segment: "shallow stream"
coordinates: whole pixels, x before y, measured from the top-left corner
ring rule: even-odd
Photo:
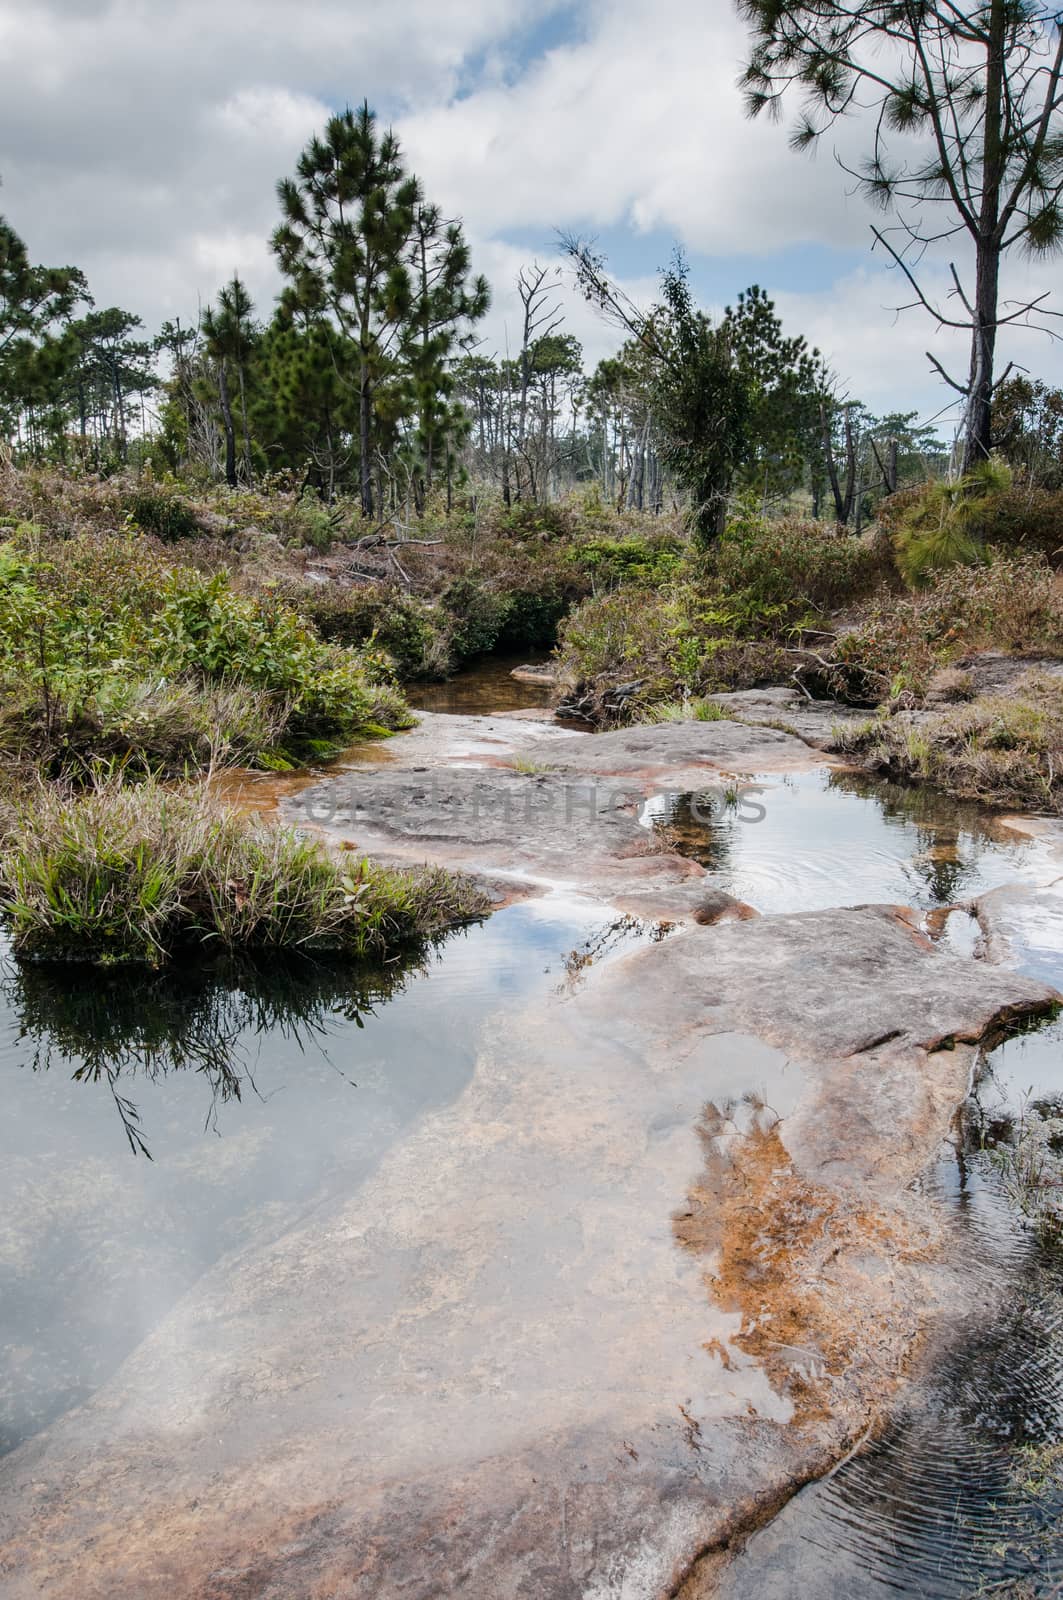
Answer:
[[[416,1121],[458,1096],[471,1078],[482,1028],[499,1013],[577,982],[584,966],[632,948],[654,932],[580,898],[552,896],[511,907],[442,943],[422,964],[354,975],[321,966],[187,973],[143,981],[3,966],[0,976],[0,1058],[5,1114],[0,1125],[0,1451],[14,1446],[93,1393],[208,1268],[249,1243],[281,1236],[342,1186],[349,1193]],[[1057,1024],[989,1052],[971,1100],[931,1180],[953,1215],[957,1250],[1000,1300],[996,1315],[959,1327],[885,1434],[829,1478],[799,1494],[731,1569],[723,1593],[742,1597],[970,1596],[1018,1578],[1029,1587],[1005,1592],[1053,1595],[1063,1581],[1063,1550],[1054,1533],[1063,1498],[1044,1465],[1063,1438],[1063,1275],[1013,1207],[989,1148],[1027,1098],[1063,1096],[1063,1027]],[[885,900],[931,912],[1009,884],[1033,887],[1046,881],[1046,845],[1010,831],[977,810],[837,772],[737,779],[704,796],[659,794],[645,805],[641,821],[705,867],[708,879],[767,914]],[[424,691],[425,709],[487,713],[545,704],[550,691],[513,683],[509,663],[487,662],[457,682]],[[1063,987],[1063,929],[1039,913],[1018,943],[1021,964]],[[979,928],[961,913],[948,920],[959,947],[978,952]]]

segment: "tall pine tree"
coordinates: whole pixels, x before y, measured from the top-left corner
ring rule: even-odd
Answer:
[[[378,129],[375,115],[366,104],[330,118],[322,137],[311,140],[299,160],[295,177],[277,186],[284,219],[273,235],[272,246],[288,283],[281,297],[280,322],[291,328],[315,329],[315,351],[328,348],[338,379],[355,389],[357,400],[356,456],[361,510],[367,518],[380,509],[378,485],[402,440],[406,440],[415,498],[421,503],[441,460],[446,461],[464,421],[452,399],[451,360],[468,343],[468,327],[488,306],[486,280],[472,275],[468,249],[460,223],[444,220],[439,208],[425,203],[418,180],[406,171],[394,133]],[[326,450],[331,463],[339,459],[337,439]],[[342,411],[333,398],[328,410],[333,419]]]

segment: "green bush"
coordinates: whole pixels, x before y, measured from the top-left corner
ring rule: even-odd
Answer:
[[[743,636],[736,628],[745,626],[745,618],[719,596],[686,583],[657,594],[630,586],[583,602],[562,623],[557,651],[561,680],[577,692],[589,692],[603,702],[610,688],[624,681],[639,681],[641,690],[627,704],[628,714],[638,715],[642,707],[687,694],[699,695],[716,690],[749,687],[781,675],[786,659],[773,639]]]
[[[267,747],[249,748],[249,740],[265,735],[291,757],[323,753],[322,741],[336,749],[361,734],[408,725],[411,720],[383,653],[328,643],[272,591],[238,595],[226,571],[209,574],[169,563],[161,549],[135,533],[101,538],[84,535],[32,549],[16,539],[0,546],[0,678],[9,688],[4,747],[26,755],[34,749],[51,770],[66,768],[95,753],[176,772],[206,759],[253,759],[268,754]],[[230,719],[220,727],[211,720],[220,715]]]
[[[459,662],[490,651],[497,646],[510,613],[511,603],[510,593],[493,589],[471,575],[464,575],[451,582],[441,595],[441,604],[450,617],[450,639],[453,652]]]
[[[580,569],[591,576],[597,589],[603,586],[616,587],[626,583],[658,586],[671,580],[677,575],[681,567],[684,547],[676,536],[666,533],[655,538],[634,536],[619,539],[597,538],[591,539],[573,548],[569,557]]]
[[[203,531],[194,508],[173,486],[146,480],[137,484],[123,499],[125,510],[141,530],[153,534],[165,542],[195,537]]]
[[[214,809],[203,791],[173,791],[150,780],[133,788],[110,776],[82,796],[65,795],[54,786],[41,786],[9,811],[0,840],[0,916],[9,928],[16,953],[23,957],[161,966],[183,950],[315,952],[378,958],[457,921],[481,915],[486,905],[471,883],[439,870],[391,871],[365,860],[340,866],[318,843]]]
[[[566,598],[556,589],[548,585],[537,589],[513,589],[505,597],[505,608],[503,620],[495,641],[495,648],[506,650],[547,647],[556,640],[558,625],[569,607]]]
[[[393,584],[373,583],[345,586],[307,583],[285,587],[281,592],[301,614],[308,618],[325,640],[347,646],[374,645],[388,654],[402,680],[445,675],[449,665],[449,652],[442,612]]]
[[[864,598],[897,576],[888,552],[874,537],[859,537],[824,522],[790,517],[771,521],[755,515],[745,515],[732,521],[715,547],[712,572],[729,597],[741,593],[752,617],[761,609],[789,619],[808,613],[834,610]]]

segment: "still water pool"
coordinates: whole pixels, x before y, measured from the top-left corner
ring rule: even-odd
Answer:
[[[484,924],[453,935],[422,963],[354,976],[328,965],[188,973],[145,979],[3,965],[0,993],[0,1066],[4,1111],[0,1126],[0,1448],[8,1449],[89,1395],[214,1262],[252,1241],[281,1233],[308,1215],[336,1186],[355,1188],[414,1119],[456,1097],[471,1077],[481,1025],[497,1010],[573,981],[581,963],[629,947],[646,934],[628,920],[617,925],[590,902],[552,897],[503,910]]]
[[[660,793],[645,801],[640,820],[678,852],[703,864],[710,882],[766,913],[818,910],[860,903],[899,903],[927,909],[966,900],[1006,883],[1040,881],[1053,875],[1045,869],[1046,846],[1010,830],[980,807],[955,802],[934,793],[885,783],[845,771],[820,770],[793,774],[728,778],[702,793]]]

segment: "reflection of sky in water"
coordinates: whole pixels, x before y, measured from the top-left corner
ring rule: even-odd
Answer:
[[[1045,846],[993,828],[983,813],[925,793],[814,771],[793,776],[728,780],[696,797],[663,794],[652,797],[639,813],[643,825],[665,831],[679,850],[705,865],[708,881],[768,914],[864,903],[897,902],[926,908],[970,897],[1007,882],[1044,876]]]
[[[601,929],[602,911],[586,902],[549,898],[509,908],[478,927],[456,933],[387,1000],[326,968],[294,985],[282,1009],[256,1009],[241,991],[154,982],[131,1005],[123,1041],[120,1005],[100,995],[109,1034],[102,1046],[78,1033],[92,1022],[92,991],[72,992],[68,985],[104,985],[96,974],[69,972],[41,983],[30,972],[23,987],[12,965],[0,1012],[0,1055],[5,1113],[0,1126],[0,1449],[91,1392],[197,1277],[228,1251],[256,1236],[276,1236],[310,1213],[333,1186],[356,1187],[413,1119],[457,1096],[472,1075],[480,1027],[495,1010],[557,984],[566,952]],[[131,1154],[113,1094],[129,1099],[152,1160]],[[168,1070],[164,1032],[172,1014],[172,1049],[183,1051],[187,1066]],[[96,1081],[72,1078],[88,1056],[99,1069]],[[147,1038],[153,1043],[148,1067],[132,1064]],[[112,1085],[102,1064],[121,1062]]]

